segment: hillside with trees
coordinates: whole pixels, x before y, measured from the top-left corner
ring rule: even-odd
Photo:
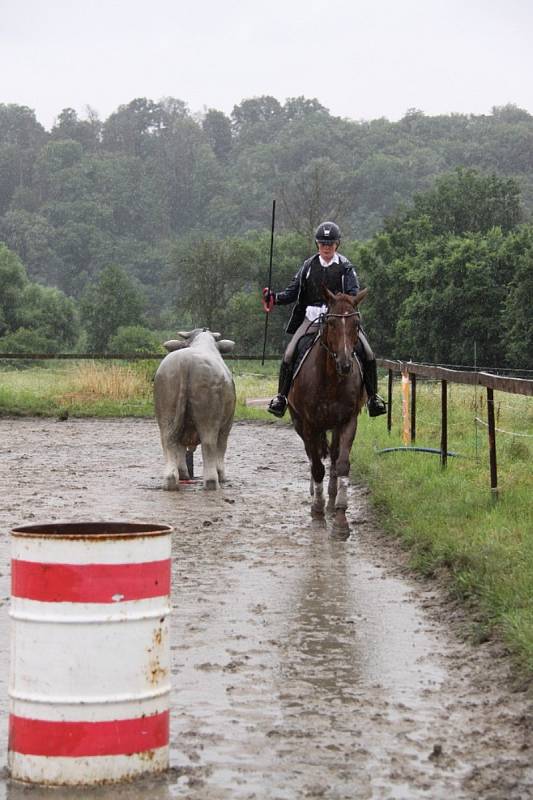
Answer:
[[[322,218],[335,218],[345,233],[342,250],[353,259],[363,284],[371,288],[364,310],[365,325],[379,355],[452,363],[472,364],[474,341],[479,364],[533,368],[531,305],[532,297],[533,115],[513,105],[495,108],[489,116],[455,114],[430,117],[413,108],[397,123],[386,120],[355,121],[334,117],[316,99],[292,98],[283,103],[267,96],[243,100],[229,116],[213,108],[194,116],[180,99],[136,99],[120,107],[103,122],[90,108],[83,119],[72,109],[63,109],[51,131],[46,131],[30,108],[0,103],[0,351],[60,350],[84,347],[98,353],[117,341],[150,344],[150,330],[172,329],[181,324],[213,325],[238,340],[240,353],[260,352],[263,324],[258,294],[267,277],[271,199],[277,198],[274,285],[282,288],[311,249],[313,229]],[[271,352],[281,348],[285,312],[277,308],[271,318]]]

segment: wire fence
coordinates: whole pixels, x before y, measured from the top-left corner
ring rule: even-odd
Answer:
[[[453,370],[447,367],[383,359],[378,359],[378,365],[388,371],[388,391],[387,426],[390,433],[392,425],[393,397],[393,383],[394,375],[400,375],[402,379],[402,411],[404,426],[404,435],[408,440],[409,445],[413,446],[416,439],[416,390],[418,377],[439,381],[441,385],[440,457],[442,468],[446,467],[448,454],[448,387],[450,383],[464,384],[476,387],[483,387],[486,391],[487,421],[478,418],[476,406],[476,419],[487,427],[488,434],[490,485],[491,491],[496,499],[498,492],[498,485],[496,447],[496,432],[512,434],[496,427],[495,412],[494,391],[533,397],[533,379],[499,375],[486,371],[472,369],[468,370]]]

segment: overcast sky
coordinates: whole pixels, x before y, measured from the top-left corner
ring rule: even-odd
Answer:
[[[489,114],[493,106],[514,103],[533,114],[533,0],[188,0],[0,0],[0,103],[14,103],[34,109],[38,119],[48,130],[61,110],[72,106],[83,118],[88,105],[104,119],[120,105],[140,96],[156,100],[170,95],[186,102],[192,113],[213,107],[228,113],[244,99],[269,94],[283,102],[289,97],[317,98],[334,115],[351,119],[400,118],[408,108],[419,108],[429,115],[455,112]]]

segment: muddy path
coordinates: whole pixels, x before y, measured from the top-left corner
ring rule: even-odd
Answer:
[[[524,800],[533,797],[531,696],[511,681],[508,663],[497,642],[471,647],[460,634],[467,620],[434,584],[411,576],[399,547],[381,533],[372,516],[365,487],[350,487],[351,537],[345,542],[331,540],[326,529],[310,522],[306,461],[300,441],[288,426],[244,423],[234,425],[227,458],[228,483],[220,492],[206,492],[194,484],[175,494],[160,490],[163,462],[154,421],[10,420],[0,421],[0,535],[0,760],[6,764],[9,572],[9,530],[19,524],[48,521],[125,519],[168,523],[173,526],[172,707],[170,772],[163,778],[117,788],[77,793],[76,797],[214,800],[321,798],[360,798]],[[3,773],[0,798],[51,798],[50,792],[14,786]],[[55,791],[56,800],[73,795]]]

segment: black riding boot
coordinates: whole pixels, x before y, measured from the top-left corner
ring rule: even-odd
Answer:
[[[363,376],[365,388],[368,396],[367,407],[369,416],[373,417],[381,415],[386,413],[386,402],[377,394],[377,365],[375,359],[370,360],[366,359],[363,363]]]
[[[285,412],[287,404],[287,398],[291,384],[293,371],[292,364],[288,364],[282,361],[279,376],[278,393],[271,401],[268,408],[268,411],[278,417],[282,417]]]

